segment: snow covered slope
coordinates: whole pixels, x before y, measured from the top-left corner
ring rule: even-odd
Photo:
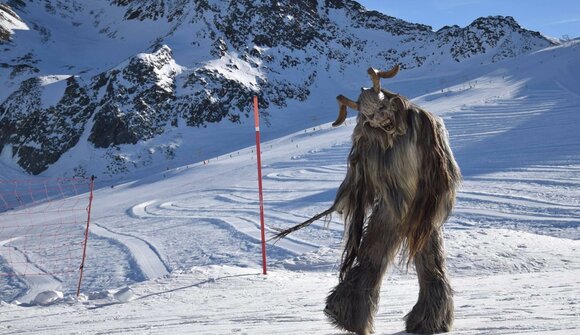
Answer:
[[[263,113],[276,137],[333,119],[327,105],[333,103],[336,91],[349,90],[359,85],[368,66],[387,68],[399,62],[404,69],[443,71],[458,64],[473,66],[495,63],[550,46],[552,42],[539,34],[524,29],[511,17],[480,18],[467,27],[447,27],[435,33],[429,26],[409,23],[377,12],[366,10],[356,2],[348,0],[237,1],[233,2],[200,0],[132,1],[111,0],[107,1],[15,0],[8,2],[14,12],[3,6],[0,24],[11,32],[9,38],[0,38],[0,146],[6,164],[19,172],[48,176],[97,176],[108,179],[141,176],[208,158],[250,145],[252,140],[240,135],[242,126],[248,124],[253,95],[258,95]],[[219,142],[227,136],[229,147]]]
[[[28,28],[18,15],[6,4],[0,3],[0,42],[5,41],[9,41],[11,38],[11,36],[14,32],[14,30],[28,30]]]
[[[260,276],[259,221],[254,151],[250,146],[206,161],[174,168],[133,181],[99,189],[95,195],[89,253],[83,290],[87,300],[65,302],[47,307],[4,304],[0,306],[0,330],[9,333],[66,334],[70,333],[199,334],[332,334],[337,332],[323,319],[324,297],[337,280],[337,268],[340,256],[342,225],[337,216],[325,227],[322,221],[268,247],[270,274]],[[547,48],[511,61],[474,67],[467,64],[436,71],[408,71],[399,78],[383,84],[388,88],[416,97],[414,101],[444,118],[454,152],[465,177],[455,211],[446,226],[445,235],[449,267],[456,294],[456,318],[454,334],[576,334],[580,328],[580,257],[580,137],[577,130],[580,125],[580,42],[572,42],[561,46]],[[353,121],[348,119],[346,126],[331,128],[328,122],[281,137],[263,130],[271,140],[263,143],[263,153],[266,223],[269,231],[293,225],[328,207],[345,173]],[[377,334],[402,334],[404,316],[414,304],[418,290],[413,272],[394,267],[384,283],[376,325]],[[363,73],[356,76],[350,89],[331,92],[356,97],[358,86],[368,83]],[[33,299],[25,289],[2,298],[27,302]],[[288,118],[297,124],[310,125],[313,120]],[[19,285],[41,290],[22,277]],[[14,283],[4,281],[5,292],[14,292]],[[252,137],[254,128],[247,125],[244,131]],[[70,284],[64,281],[62,289],[70,293]],[[40,269],[44,259],[33,259]],[[123,294],[112,295],[124,287]],[[329,114],[337,113],[334,104]]]

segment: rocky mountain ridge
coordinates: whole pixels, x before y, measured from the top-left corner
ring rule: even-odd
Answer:
[[[270,114],[273,127],[284,127],[276,118],[288,104],[309,104],[318,99],[312,95],[330,84],[337,85],[348,80],[350,70],[374,64],[392,65],[397,63],[408,70],[465,62],[484,63],[497,62],[549,46],[551,42],[538,33],[525,30],[511,17],[480,18],[467,27],[446,27],[434,32],[430,26],[411,23],[373,11],[368,11],[355,1],[345,0],[258,1],[114,0],[97,4],[73,0],[33,0],[28,2],[10,1],[0,6],[0,140],[1,157],[13,159],[25,172],[37,175],[45,172],[73,148],[82,146],[91,150],[90,159],[68,158],[79,162],[70,174],[99,173],[113,175],[127,172],[152,164],[154,152],[164,152],[160,160],[173,159],[180,144],[164,143],[163,135],[176,128],[190,132],[217,123],[242,123],[250,115],[252,97],[258,94],[261,110]],[[95,160],[103,163],[99,171],[93,172]],[[131,155],[135,147],[140,154]]]

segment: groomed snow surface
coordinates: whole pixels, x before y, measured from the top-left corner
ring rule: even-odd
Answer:
[[[24,291],[15,300],[0,304],[0,334],[342,334],[326,321],[323,312],[325,295],[337,282],[337,272],[341,251],[342,223],[337,215],[327,222],[321,221],[275,244],[268,244],[269,274],[261,276],[261,266],[255,152],[250,148],[119,185],[106,185],[95,192],[92,226],[82,294],[78,300],[71,295],[76,287],[61,287],[64,298],[51,285],[36,301]],[[570,44],[488,67],[404,77],[398,84],[426,92],[413,100],[445,119],[451,142],[465,179],[458,196],[457,206],[445,229],[448,266],[455,292],[455,334],[578,334],[580,330],[580,132],[580,45]],[[328,123],[262,144],[265,209],[268,232],[296,224],[328,207],[344,175],[354,121],[349,118],[347,125],[334,129]],[[418,291],[414,270],[395,265],[383,284],[380,307],[376,319],[376,334],[404,334],[403,316],[414,306]],[[21,280],[37,293],[42,290],[24,276]],[[36,267],[44,268],[40,258]]]

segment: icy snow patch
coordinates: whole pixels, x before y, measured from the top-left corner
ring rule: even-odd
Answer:
[[[54,290],[48,290],[46,291],[40,292],[35,298],[32,303],[33,304],[35,305],[46,306],[50,305],[62,300],[64,298],[64,294],[62,292]]]
[[[10,10],[9,11],[3,10],[5,11],[0,11],[0,28],[3,28],[13,34],[15,30],[30,30],[29,28],[21,19],[17,14]]]
[[[133,299],[134,295],[134,293],[130,287],[125,287],[121,289],[113,295],[115,299],[121,302],[127,302]]]

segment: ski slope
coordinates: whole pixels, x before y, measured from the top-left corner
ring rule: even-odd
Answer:
[[[245,149],[121,184],[105,185],[96,191],[82,299],[69,296],[49,306],[38,306],[25,290],[0,306],[0,333],[13,334],[132,334],[339,334],[322,315],[326,293],[336,284],[341,249],[342,223],[336,215],[328,222],[321,221],[268,247],[269,275],[261,275],[258,203],[254,148]],[[465,179],[458,195],[457,205],[445,229],[448,264],[455,293],[456,320],[453,334],[577,334],[580,330],[580,104],[580,43],[571,43],[505,62],[477,68],[464,67],[440,73],[412,72],[393,83],[417,103],[442,117],[449,131],[451,143]],[[329,207],[344,176],[354,119],[349,119],[344,127],[333,128],[327,123],[263,143],[264,202],[268,233],[293,225]],[[413,271],[395,265],[383,285],[375,334],[404,334],[402,317],[413,307],[419,289]],[[44,289],[43,284],[20,278],[34,293]],[[114,293],[129,286],[132,293],[115,299]],[[32,260],[42,269],[42,258]]]

